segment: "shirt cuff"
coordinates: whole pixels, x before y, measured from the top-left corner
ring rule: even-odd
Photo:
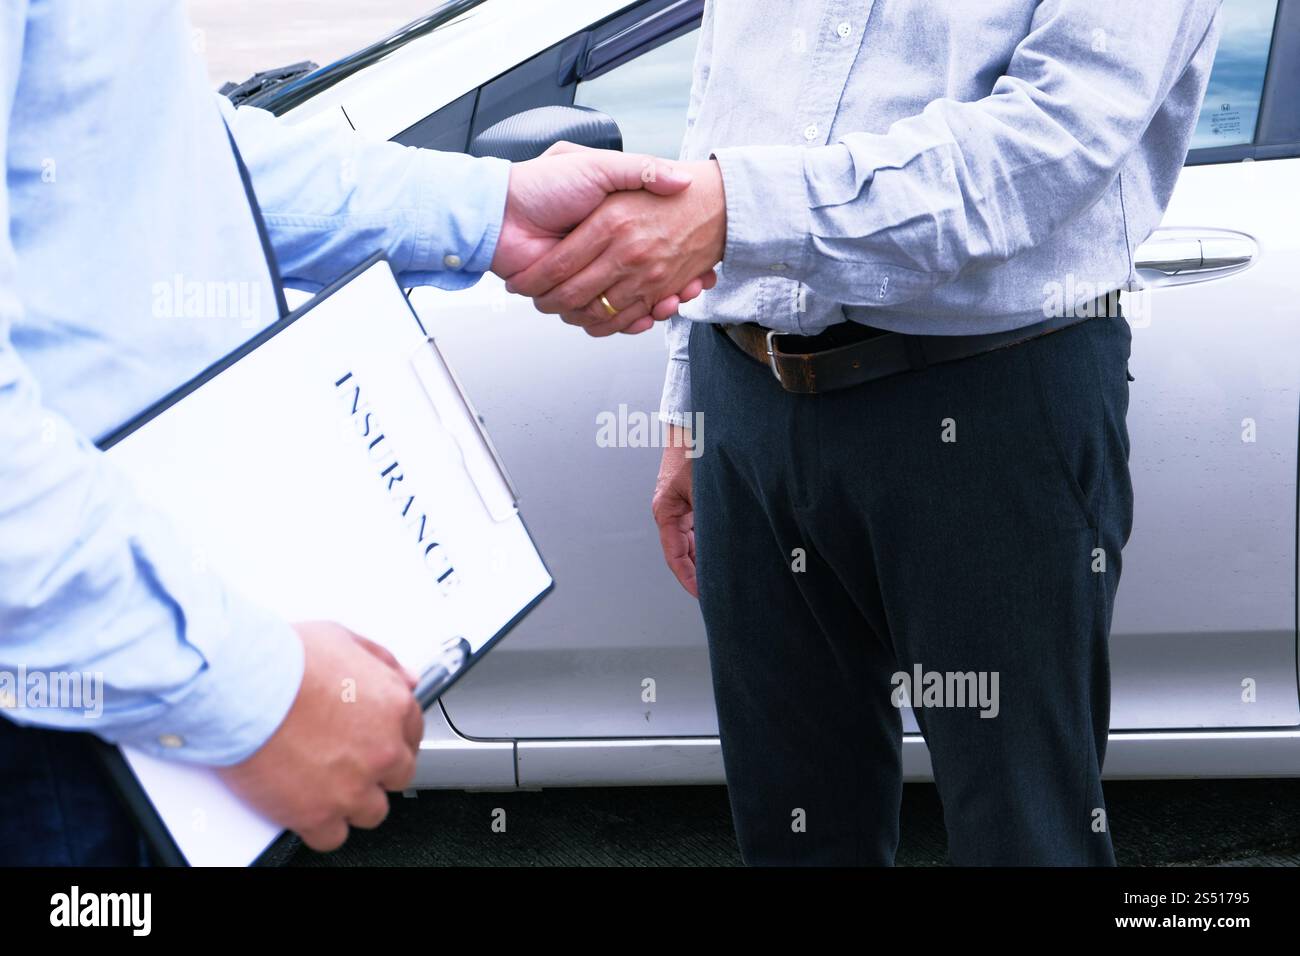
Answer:
[[[660,421],[667,424],[690,428],[694,424],[691,408],[691,384],[689,359],[671,358],[668,362],[659,415]]]
[[[184,763],[223,766],[240,763],[261,748],[282,724],[298,694],[305,666],[304,647],[295,630],[280,618],[254,606],[232,601],[226,608],[219,633],[205,635],[202,666],[178,699],[156,716],[104,737],[114,742],[133,746],[155,757]]]
[[[417,161],[422,164],[418,220],[420,225],[409,264],[398,272],[403,284],[430,285],[450,291],[466,289],[476,284],[483,274],[490,270],[500,236],[508,193],[511,163],[492,157],[481,158],[421,150]],[[448,203],[449,196],[462,201]]]
[[[807,193],[804,163],[807,150],[803,146],[726,147],[712,153],[719,165],[724,183],[727,217],[727,236],[723,261],[729,278],[777,275],[796,276],[805,270],[811,226],[811,216]]]

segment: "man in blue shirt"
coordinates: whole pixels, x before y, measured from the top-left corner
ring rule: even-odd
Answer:
[[[170,759],[217,766],[244,797],[319,849],[340,845],[350,826],[375,827],[388,811],[386,793],[410,782],[423,724],[407,677],[383,651],[331,623],[288,624],[245,602],[200,566],[92,443],[276,319],[278,294],[226,127],[246,162],[284,282],[308,290],[324,285],[379,248],[385,251],[403,283],[465,289],[490,268],[505,277],[525,268],[617,189],[675,192],[688,182],[667,165],[644,177],[646,158],[608,153],[562,153],[518,165],[296,130],[255,109],[236,110],[208,90],[182,4],[160,0],[123,3],[17,0],[0,9],[0,151],[7,161],[0,230],[0,672],[102,674],[104,687],[95,715],[54,701],[37,708],[0,700],[0,863],[122,863],[140,859],[140,844],[89,757],[84,731]],[[654,323],[648,309],[625,311],[617,330],[639,331]],[[338,705],[344,677],[368,689],[345,708]],[[233,290],[216,309],[204,290]]]

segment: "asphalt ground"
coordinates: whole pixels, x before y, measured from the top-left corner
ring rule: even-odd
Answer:
[[[300,846],[286,861],[292,866],[740,866],[724,787],[649,787],[482,793],[423,791],[412,797],[394,797],[390,819],[376,831],[355,833],[340,851],[323,856]],[[1300,866],[1300,780],[1112,782],[1104,787],[1118,862],[1128,866],[1210,865],[1235,866]],[[941,866],[947,863],[941,807],[933,785],[912,784],[905,787],[898,866]]]

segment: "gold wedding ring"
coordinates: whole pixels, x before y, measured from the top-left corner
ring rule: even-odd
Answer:
[[[600,295],[600,301],[608,313],[611,318],[618,316],[619,310],[615,309],[605,295]]]

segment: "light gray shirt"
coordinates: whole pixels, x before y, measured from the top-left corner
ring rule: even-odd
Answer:
[[[1045,304],[1066,288],[1098,294],[1139,286],[1133,252],[1158,225],[1185,160],[1218,45],[1220,0],[707,0],[697,56],[683,159],[717,158],[725,183],[728,234],[718,286],[684,308],[668,325],[669,364],[660,417],[684,425],[691,410],[686,342],[692,322],[755,322],[780,332],[812,334],[848,319],[899,332],[946,335],[997,332],[1043,321]]]

